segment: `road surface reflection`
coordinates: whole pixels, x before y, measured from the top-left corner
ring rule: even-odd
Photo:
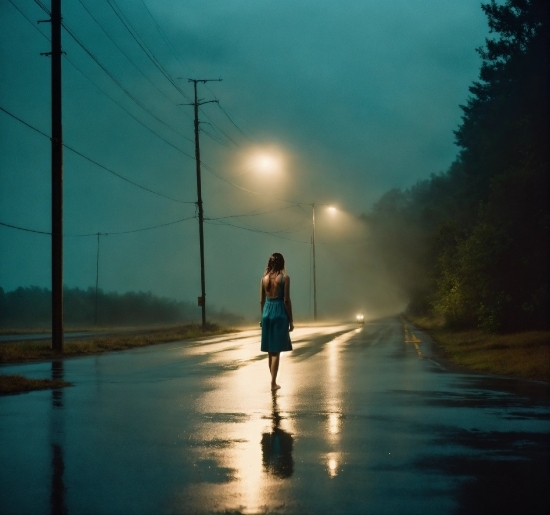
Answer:
[[[278,381],[283,387],[273,394],[270,390],[270,379],[266,355],[260,352],[257,332],[250,336],[237,338],[231,341],[214,340],[210,345],[179,350],[192,355],[202,355],[210,366],[220,366],[222,373],[213,376],[209,390],[196,401],[196,409],[204,415],[197,432],[196,454],[194,460],[198,475],[197,483],[183,494],[188,509],[204,507],[206,498],[208,506],[237,510],[243,513],[256,513],[274,502],[282,487],[296,473],[295,450],[302,435],[313,432],[325,436],[326,444],[317,455],[332,478],[338,475],[343,463],[340,441],[342,426],[342,394],[343,390],[340,357],[342,346],[360,330],[348,325],[296,331],[293,335],[295,353],[282,353]],[[303,393],[313,391],[320,393],[321,404],[309,407],[319,413],[321,425],[304,429],[304,434],[300,433],[297,416],[302,408],[296,404],[312,396]],[[327,370],[320,368],[319,375],[303,374],[310,365],[307,360],[322,353]],[[215,480],[223,474],[227,481]],[[213,472],[213,468],[224,472],[220,475]]]
[[[293,443],[293,436],[280,427],[281,423],[282,417],[279,411],[277,400],[277,392],[273,393],[272,424],[271,432],[263,433],[261,441],[263,466],[265,472],[279,478],[287,478],[293,475],[294,469],[294,463],[292,455]]]
[[[66,489],[64,481],[64,475],[65,467],[63,451],[64,427],[64,395],[63,388],[51,390],[52,398],[52,408],[50,425],[51,459],[52,474],[50,496],[50,507],[52,515],[67,514],[66,495]],[[64,364],[63,360],[54,360],[51,364],[51,375],[53,380],[64,380]]]
[[[327,472],[331,478],[336,477],[344,462],[344,457],[340,447],[344,408],[343,403],[343,387],[341,357],[342,349],[346,342],[362,331],[362,327],[343,334],[326,343],[326,355],[327,377],[326,386],[324,390],[324,398],[326,414],[326,436],[328,451],[325,455],[325,461]]]

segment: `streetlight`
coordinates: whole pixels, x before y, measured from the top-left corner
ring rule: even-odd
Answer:
[[[284,166],[284,157],[282,153],[276,149],[261,149],[263,148],[253,150],[248,153],[244,162],[244,170],[236,175],[237,178],[252,172],[259,172],[263,175],[268,175],[282,171]]]
[[[259,155],[256,159],[257,168],[263,172],[273,172],[278,170],[280,166],[278,160],[274,156],[267,154],[262,154],[264,155]]]
[[[312,203],[312,247],[313,269],[313,285],[314,307],[314,320],[317,321],[317,305],[316,282],[316,270],[315,247],[315,203]],[[331,214],[335,214],[338,210],[333,206],[329,205],[328,210]]]

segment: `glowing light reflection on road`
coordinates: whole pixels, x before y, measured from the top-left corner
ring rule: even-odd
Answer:
[[[215,463],[214,469],[227,471],[231,479],[222,483],[202,482],[187,488],[180,498],[185,498],[189,510],[204,504],[206,498],[212,507],[222,503],[225,509],[248,513],[261,512],[273,498],[274,486],[293,477],[295,464],[293,454],[297,422],[293,419],[298,399],[295,392],[302,387],[303,379],[297,374],[290,354],[281,353],[281,365],[278,381],[283,387],[274,394],[271,393],[266,355],[259,352],[259,331],[252,331],[226,339],[215,338],[200,345],[173,347],[177,352],[189,355],[205,355],[207,364],[221,366],[220,373],[211,380],[211,389],[196,400],[196,410],[204,415],[204,420],[197,429],[198,441],[196,463]],[[322,387],[328,452],[320,457],[330,477],[336,477],[341,469],[343,460],[339,442],[342,429],[342,373],[340,360],[343,345],[361,329],[349,331],[349,325],[327,327],[301,328],[293,332],[294,347],[310,346],[315,338],[348,329],[345,333],[326,343],[326,384]]]
[[[343,410],[342,387],[341,354],[345,343],[362,330],[362,327],[348,332],[327,343],[327,377],[328,379],[325,391],[326,399],[325,401],[327,414],[327,437],[329,448],[332,450],[326,454],[326,464],[328,473],[331,478],[336,477],[341,466],[342,458],[340,450],[340,435],[342,428],[342,414]]]
[[[207,421],[202,424],[199,431],[204,440],[212,442],[201,447],[201,460],[214,460],[218,468],[231,471],[232,482],[225,484],[199,486],[190,503],[200,505],[200,498],[233,500],[233,509],[243,513],[255,513],[261,511],[266,504],[270,482],[284,480],[293,474],[293,462],[292,453],[294,428],[289,412],[293,410],[291,393],[294,388],[294,377],[289,373],[285,355],[281,355],[281,369],[278,381],[285,389],[271,395],[267,355],[259,352],[259,332],[255,331],[247,338],[219,341],[200,347],[187,348],[183,353],[208,355],[207,363],[235,367],[220,374],[213,382],[211,391],[197,399],[197,409],[205,414]],[[222,447],[214,445],[221,437],[225,443]]]

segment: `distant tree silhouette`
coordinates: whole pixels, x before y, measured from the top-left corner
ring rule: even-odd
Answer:
[[[127,292],[122,294],[114,292],[108,293],[98,290],[98,324],[102,326],[144,325],[171,324],[195,322],[200,321],[200,312],[194,304],[156,296],[149,292]],[[26,288],[20,287],[13,291],[5,292],[0,286],[0,327],[7,328],[49,327],[51,323],[51,290],[32,286]],[[70,326],[93,326],[95,321],[95,289],[89,287],[87,290],[65,287],[64,295],[65,323]],[[211,310],[211,320],[232,325],[242,323],[244,318],[226,311]]]

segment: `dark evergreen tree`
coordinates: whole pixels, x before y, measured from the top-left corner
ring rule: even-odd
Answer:
[[[440,313],[450,325],[462,327],[478,326],[488,330],[548,327],[549,287],[548,273],[549,249],[548,64],[549,35],[548,2],[539,0],[507,0],[502,6],[493,1],[482,6],[494,37],[487,39],[484,47],[477,50],[483,58],[479,80],[472,85],[461,124],[455,133],[460,151],[457,160],[446,173],[418,183],[406,192],[394,191],[382,198],[367,218],[371,222],[373,238],[393,271],[393,275],[411,299],[411,308],[418,313]],[[398,239],[423,248],[399,259],[392,255]],[[414,281],[405,277],[414,269],[417,276]]]

